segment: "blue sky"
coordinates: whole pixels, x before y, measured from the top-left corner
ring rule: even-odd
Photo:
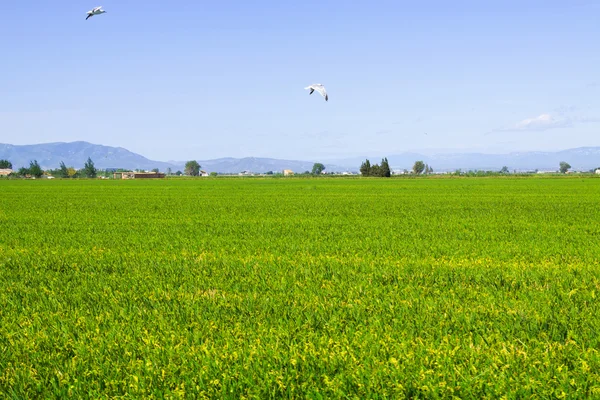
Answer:
[[[81,140],[125,148],[159,161],[248,156],[324,160],[357,156],[376,157],[410,151],[426,152],[477,151],[492,153],[531,150],[551,150],[600,145],[600,2],[587,0],[391,1],[304,0],[299,2],[265,0],[173,1],[101,0],[98,4],[77,0],[33,0],[6,2],[0,15],[0,143],[22,144]],[[316,81],[325,85],[330,95],[329,102],[303,88]],[[86,11],[101,4],[108,13],[85,20]]]

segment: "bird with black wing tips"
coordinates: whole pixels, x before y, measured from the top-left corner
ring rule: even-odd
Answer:
[[[86,20],[87,20],[93,16],[95,15],[99,15],[107,12],[104,10],[102,10],[102,6],[98,6],[100,7],[96,7],[91,10],[87,12],[87,15]]]
[[[328,100],[328,95],[325,88],[322,84],[318,83],[317,84],[313,84],[305,88],[306,90],[310,90],[309,94],[311,94],[315,91],[316,91],[322,95],[325,99],[327,102]]]

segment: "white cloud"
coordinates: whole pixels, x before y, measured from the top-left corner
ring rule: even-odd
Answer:
[[[572,125],[570,119],[555,119],[552,115],[548,114],[542,114],[537,117],[526,119],[517,123],[514,128],[514,130],[521,131],[543,131],[551,129],[568,127]]]
[[[552,129],[571,127],[573,124],[572,120],[568,118],[561,118],[557,119],[547,112],[536,117],[526,119],[521,121],[510,127],[496,129],[492,132],[512,132],[535,131],[546,131]]]

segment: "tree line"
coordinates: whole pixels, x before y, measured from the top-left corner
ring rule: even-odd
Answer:
[[[31,177],[40,178],[46,173],[47,175],[56,176],[63,178],[74,178],[79,177],[96,178],[98,171],[90,157],[86,162],[83,169],[77,170],[72,167],[67,167],[64,162],[61,162],[60,167],[54,170],[50,169],[44,171],[39,164],[37,160],[30,161],[29,167],[20,167],[14,174],[20,177]],[[0,160],[0,169],[12,169],[12,163],[7,160]]]
[[[376,164],[372,165],[368,159],[361,164],[360,169],[361,176],[382,177],[391,177],[391,172],[387,158],[383,158],[380,165]],[[412,168],[412,173],[417,175],[430,174],[433,172],[433,168],[427,164],[420,160],[415,162]],[[564,161],[559,162],[559,172],[563,174],[567,173],[571,169],[571,165]],[[507,166],[503,166],[499,172],[487,171],[486,172],[490,173],[509,174],[510,172]],[[454,174],[457,175],[461,175],[461,170],[456,170]],[[408,175],[409,171],[405,169],[403,173]],[[480,173],[484,171],[476,171]]]
[[[62,160],[58,169],[49,169],[43,170],[37,160],[30,161],[29,167],[22,167],[11,174],[18,177],[32,177],[39,178],[45,175],[53,176],[63,178],[96,178],[102,171],[96,168],[92,159],[89,157],[82,169],[76,169],[73,167],[67,167]],[[186,174],[196,177],[199,173],[200,166],[196,161],[186,163]],[[13,164],[8,160],[0,159],[0,169],[13,169]],[[129,172],[132,170],[122,169],[111,170],[109,171],[119,172]],[[184,172],[178,171],[174,175],[182,176]],[[158,173],[160,169],[154,168],[152,172]],[[108,176],[109,170],[105,170],[103,175]],[[169,167],[167,175],[171,175],[171,170]]]
[[[83,168],[78,170],[72,167],[68,167],[62,161],[58,169],[51,169],[44,171],[36,160],[31,161],[29,167],[22,167],[13,174],[22,177],[34,177],[39,178],[45,174],[65,178],[97,178],[99,170],[95,166],[93,161],[89,157]],[[373,164],[367,159],[360,165],[360,172],[362,176],[377,177],[391,177],[391,171],[387,157],[383,158],[380,164]],[[173,175],[180,176],[184,174],[190,176],[199,176],[201,165],[195,160],[186,162],[184,172],[178,171]],[[420,160],[415,162],[411,172],[417,175],[433,173],[433,168]],[[306,171],[304,175],[321,175],[324,171],[326,166],[321,163],[315,163],[311,171]],[[571,169],[571,165],[564,161],[559,162],[559,172],[565,174]],[[8,160],[4,159],[0,159],[0,169],[12,169],[14,165]],[[510,173],[508,166],[503,166],[499,173],[504,174]],[[462,170],[456,170],[454,175],[462,175]],[[168,167],[166,175],[172,175],[172,171]],[[129,170],[117,169],[116,172],[128,172]],[[474,174],[482,174],[484,171],[475,171]],[[159,169],[155,167],[152,171],[158,173]],[[408,175],[409,171],[405,169],[403,173]],[[495,173],[492,171],[485,171],[487,173]],[[213,172],[211,176],[218,175]],[[268,174],[274,174],[271,170]],[[596,169],[589,171],[593,173]],[[109,171],[105,171],[105,176],[108,172]]]
[[[388,160],[387,158],[383,158],[380,164],[371,164],[369,159],[367,159],[361,164],[360,168],[360,172],[362,176],[376,177],[391,177],[391,171]],[[416,161],[413,166],[412,172],[417,175],[431,173],[433,172],[433,168],[426,164],[422,161]],[[404,170],[404,174],[408,174],[408,170]]]
[[[368,159],[360,165],[360,170],[362,176],[379,177],[391,177],[391,172],[387,158],[383,158],[380,165],[378,164],[374,164],[372,165]]]

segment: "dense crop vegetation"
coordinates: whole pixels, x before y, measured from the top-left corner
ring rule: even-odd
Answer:
[[[144,181],[0,181],[0,397],[72,397],[130,396],[370,398],[428,397],[495,398],[502,397],[600,397],[600,178],[520,178],[398,179],[212,179]]]

